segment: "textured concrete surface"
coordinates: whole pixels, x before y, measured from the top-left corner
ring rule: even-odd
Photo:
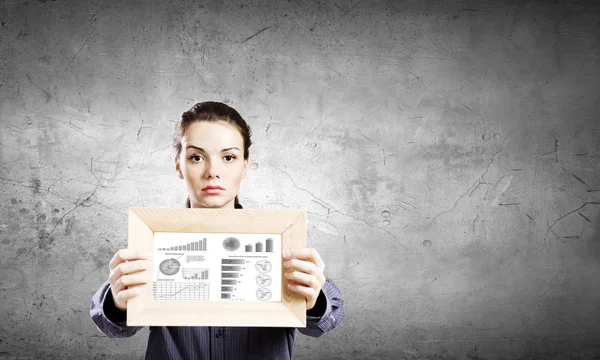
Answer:
[[[250,172],[239,197],[247,208],[305,208],[309,213],[309,239],[326,260],[327,272],[344,292],[347,317],[340,329],[320,339],[299,338],[297,359],[600,359],[600,96],[600,4],[592,1],[548,2],[482,1],[255,1],[251,3],[172,1],[0,1],[0,300],[0,358],[143,358],[146,333],[118,341],[100,336],[87,314],[91,296],[108,275],[107,263],[116,250],[126,246],[126,208],[182,206],[186,189],[176,177],[170,151],[172,125],[183,110],[200,100],[227,101],[245,116],[254,130]]]

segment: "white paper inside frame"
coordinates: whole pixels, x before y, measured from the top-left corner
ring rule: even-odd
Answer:
[[[153,300],[241,301],[250,302],[255,301],[281,302],[281,234],[243,234],[154,232],[154,267]]]

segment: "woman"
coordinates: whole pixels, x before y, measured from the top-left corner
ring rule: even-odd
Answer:
[[[184,180],[188,191],[187,208],[242,208],[237,196],[240,184],[247,172],[251,131],[245,121],[235,109],[219,102],[205,102],[197,104],[183,114],[177,126],[174,141],[176,171],[180,179]],[[294,351],[296,328],[232,327],[150,327],[150,331],[145,359],[290,359]],[[129,286],[151,282],[151,264],[148,260],[150,255],[123,249],[117,252],[109,263],[110,273],[108,279],[93,297],[90,311],[92,318],[99,330],[110,337],[131,337],[143,327],[126,327],[127,301],[139,293],[139,288]],[[323,275],[324,263],[315,249],[305,248],[284,255],[284,274],[290,281],[290,289],[306,298],[307,306],[307,327],[297,329],[304,334],[315,338],[337,327],[344,318],[343,303],[340,292],[334,284]]]

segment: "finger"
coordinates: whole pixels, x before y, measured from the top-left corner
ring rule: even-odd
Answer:
[[[312,302],[316,297],[319,293],[313,288],[304,286],[296,284],[290,283],[289,285],[288,283],[288,288],[294,292],[304,296],[308,301],[308,302]]]
[[[151,262],[146,260],[136,260],[132,261],[121,263],[110,271],[109,279],[112,283],[116,283],[117,280],[124,275],[130,274],[136,272],[150,270]]]
[[[121,276],[111,283],[111,287],[113,291],[113,295],[125,290],[129,287],[132,287],[138,285],[144,285],[151,282],[150,272],[144,271],[140,272],[137,272],[133,274],[125,275]]]
[[[136,251],[128,249],[121,249],[117,251],[109,263],[109,267],[111,270],[123,262],[141,259],[147,259],[151,257],[151,252]]]
[[[283,263],[284,267],[288,270],[295,270],[309,274],[313,274],[313,275],[318,273],[318,269],[316,265],[314,263],[302,260],[296,259],[290,259],[292,260],[288,260]]]
[[[319,286],[319,282],[317,278],[313,275],[308,274],[296,271],[286,272],[285,277],[296,284],[305,286],[317,289]]]
[[[125,303],[132,298],[140,294],[142,288],[140,287],[134,287],[134,288],[122,290],[117,295],[117,301],[120,303]]]
[[[304,260],[308,259],[311,262],[315,264],[319,267],[324,268],[324,263],[318,252],[315,248],[303,248],[301,249],[297,249],[291,250],[287,257],[285,258],[290,259],[299,259]]]
[[[125,289],[124,288],[123,286],[120,282],[116,281],[118,282],[111,282],[111,286],[110,284],[112,295],[113,293],[113,297],[116,301],[118,293],[120,292]]]
[[[147,284],[150,280],[149,272],[143,271],[145,272],[138,272],[133,274],[125,275],[121,277],[116,282],[122,284],[123,287],[127,287],[135,285],[140,285]]]
[[[110,274],[109,277],[110,280],[115,281],[122,276],[132,273],[140,271],[149,270],[151,266],[151,262],[144,260],[133,260],[135,261],[130,261],[120,264],[113,269]]]

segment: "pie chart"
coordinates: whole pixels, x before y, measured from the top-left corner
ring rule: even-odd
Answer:
[[[272,280],[270,276],[266,274],[259,274],[256,278],[256,282],[259,286],[264,287],[268,286],[271,284]]]
[[[272,270],[272,265],[270,261],[268,260],[259,260],[256,264],[255,266],[256,270],[260,272],[261,273],[266,273]]]
[[[240,240],[234,237],[227,237],[223,242],[223,246],[225,250],[230,251],[236,251],[240,246]]]
[[[259,300],[265,301],[270,299],[272,294],[270,290],[265,288],[260,288],[256,291],[256,295]]]
[[[178,260],[170,258],[170,259],[165,260],[160,263],[159,268],[160,272],[164,274],[165,275],[171,276],[177,274],[181,266]]]

